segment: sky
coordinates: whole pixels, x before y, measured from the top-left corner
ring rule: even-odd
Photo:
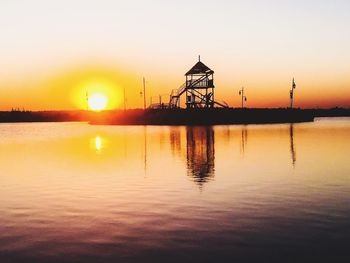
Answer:
[[[31,110],[51,110],[84,109],[86,93],[102,93],[109,98],[108,109],[122,108],[124,91],[128,108],[143,107],[143,100],[140,94],[142,87],[142,77],[146,77],[146,88],[147,102],[154,101],[161,95],[163,100],[167,101],[171,90],[180,87],[184,82],[184,74],[197,62],[199,54],[203,63],[215,71],[216,100],[225,102],[234,107],[240,106],[239,89],[244,85],[248,107],[285,107],[289,105],[289,90],[294,76],[297,86],[295,93],[295,106],[303,108],[312,107],[332,107],[337,106],[350,107],[350,2],[345,0],[289,1],[218,0],[214,1],[180,0],[175,1],[157,0],[131,0],[125,1],[113,0],[33,0],[29,1],[11,0],[1,0],[0,5],[0,111],[16,108]]]

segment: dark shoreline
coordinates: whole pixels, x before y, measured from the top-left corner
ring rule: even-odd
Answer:
[[[90,121],[91,124],[127,125],[209,125],[242,124],[257,124],[274,123],[297,122],[304,122],[313,121],[314,117],[314,113],[301,110],[277,109],[235,109],[216,108],[212,109],[159,109],[149,110],[145,112],[140,112],[131,114],[125,113],[125,115],[106,115],[102,117],[98,117]]]
[[[286,123],[309,122],[318,117],[343,117],[350,116],[350,109],[341,108],[325,109],[298,109],[276,108],[272,109],[264,108],[251,108],[247,109],[233,108],[215,108],[213,109],[193,109],[189,110],[183,109],[166,109],[148,110],[144,111],[141,109],[106,111],[100,112],[78,111],[0,111],[0,123],[33,122],[68,122],[85,121],[97,125],[204,125],[227,124],[258,124],[281,123]]]

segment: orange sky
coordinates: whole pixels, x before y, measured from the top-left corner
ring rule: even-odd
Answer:
[[[84,2],[80,1],[54,1],[50,4],[45,1],[37,0],[27,3],[17,0],[5,1],[0,4],[0,22],[2,26],[0,33],[0,111],[18,107],[33,110],[86,109],[85,91],[103,93],[109,100],[107,107],[111,109],[123,107],[123,94],[126,89],[128,108],[143,107],[143,100],[140,95],[143,75],[147,80],[147,102],[152,95],[154,102],[160,93],[164,102],[168,101],[171,90],[179,87],[184,81],[184,73],[197,62],[197,56],[201,54],[203,62],[215,71],[216,99],[235,107],[240,106],[239,89],[245,87],[248,107],[285,107],[289,105],[289,94],[292,78],[296,78],[295,107],[332,107],[337,106],[350,107],[350,34],[348,10],[350,5],[347,1],[311,1],[307,3],[300,1],[222,1],[201,1],[200,6],[196,0],[170,2],[156,1],[111,1],[105,0]],[[197,10],[195,17],[192,10]]]

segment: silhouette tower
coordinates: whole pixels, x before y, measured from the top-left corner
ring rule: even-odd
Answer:
[[[212,70],[200,61],[200,55],[199,57],[199,61],[185,74],[186,78],[186,107],[191,108],[214,107],[214,71]]]
[[[214,71],[212,70],[201,61],[199,55],[199,60],[185,75],[186,81],[178,90],[173,90],[170,96],[170,100],[169,105],[170,108],[176,108],[180,107],[180,97],[182,94],[186,94],[186,108],[213,108],[215,104],[222,107],[228,107],[226,105],[219,103],[214,100]]]

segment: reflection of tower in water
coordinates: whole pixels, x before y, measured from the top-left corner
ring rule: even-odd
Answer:
[[[290,136],[290,150],[292,158],[292,162],[293,166],[295,165],[296,161],[296,153],[294,143],[294,125],[292,124],[290,124],[289,132]]]
[[[187,151],[187,169],[188,175],[192,177],[195,182],[201,187],[205,183],[211,180],[214,176],[214,161],[215,157],[214,146],[214,131],[212,127],[186,127]]]

